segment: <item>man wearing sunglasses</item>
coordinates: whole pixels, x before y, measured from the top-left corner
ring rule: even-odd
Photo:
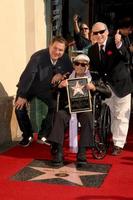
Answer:
[[[129,56],[128,52],[122,41],[121,36],[118,29],[114,37],[109,37],[109,32],[106,24],[100,22],[96,22],[92,27],[92,33],[97,42],[92,46],[90,48],[88,52],[88,56],[90,57],[90,64],[92,69],[99,72],[104,81],[108,82],[112,91],[112,95],[111,98],[107,99],[106,102],[110,107],[111,113],[111,129],[113,141],[114,145],[112,151],[112,155],[116,156],[120,154],[125,145],[128,131],[130,114],[131,98],[131,93],[133,90],[133,83],[132,83],[128,68],[125,64],[128,62]],[[102,49],[102,54],[100,53]],[[104,54],[104,56],[101,55]]]
[[[48,138],[48,141],[52,142],[52,146],[54,150],[54,155],[52,150],[51,152],[53,157],[52,163],[57,166],[58,165],[62,165],[63,163],[63,147],[65,131],[68,126],[71,116],[69,112],[68,105],[68,99],[66,89],[67,84],[67,80],[63,80],[59,85],[60,90],[59,111],[55,114],[55,118],[52,131],[51,132]],[[78,143],[77,164],[87,164],[86,151],[88,147],[92,147],[93,143],[93,137],[92,132],[93,134],[92,125],[92,113],[91,111],[89,112],[84,112],[76,113],[77,120],[81,123],[80,138]],[[89,77],[87,78],[91,80],[91,77],[89,69],[89,58],[88,56],[84,54],[79,54],[81,55],[76,56],[74,60],[74,64],[73,65],[74,69],[72,73],[69,78]],[[96,91],[102,93],[104,97],[108,98],[109,96],[110,98],[111,93],[108,87],[104,85],[102,81],[97,81],[97,83],[88,82],[87,86],[86,84],[87,89],[91,91],[92,93]]]

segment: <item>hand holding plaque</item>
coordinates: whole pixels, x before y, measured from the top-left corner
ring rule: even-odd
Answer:
[[[79,78],[75,78],[66,80],[68,81],[67,90],[68,95],[69,109],[70,113],[76,113],[83,112],[87,112],[92,110],[91,99],[91,97],[90,92],[86,86],[87,86],[89,79],[88,81],[88,77],[83,77]]]

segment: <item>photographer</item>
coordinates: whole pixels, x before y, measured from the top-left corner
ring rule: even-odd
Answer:
[[[88,51],[89,46],[91,46],[91,42],[89,38],[89,27],[87,26],[88,25],[82,22],[81,24],[81,17],[80,19],[79,15],[75,14],[73,18],[74,30],[74,37],[76,44],[77,51],[78,50],[84,50],[82,51],[86,54]]]

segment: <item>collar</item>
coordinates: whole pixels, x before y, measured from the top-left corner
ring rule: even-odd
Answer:
[[[105,40],[103,44],[102,43],[103,47],[104,52],[105,51],[105,47],[106,47],[107,40]],[[99,49],[100,51],[100,46],[102,45],[99,44],[98,43]]]
[[[58,60],[54,61],[50,58],[52,64],[55,65],[56,65],[57,61]]]

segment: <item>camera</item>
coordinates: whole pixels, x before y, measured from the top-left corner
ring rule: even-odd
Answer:
[[[82,21],[82,20],[81,16],[78,15],[77,19],[79,23],[80,22]]]

